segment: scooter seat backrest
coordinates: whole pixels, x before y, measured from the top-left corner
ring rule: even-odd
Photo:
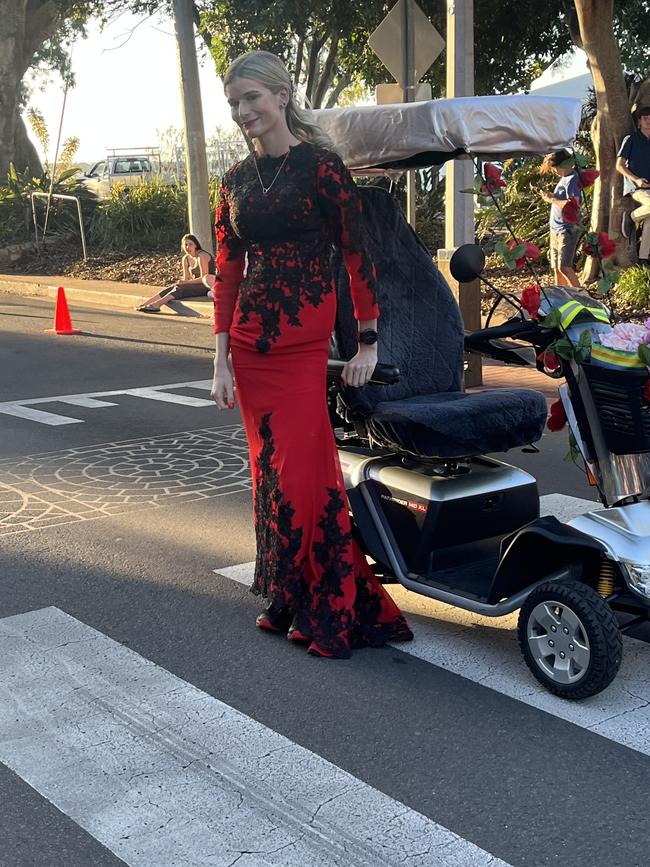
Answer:
[[[462,390],[463,350],[463,325],[458,306],[449,287],[423,243],[409,225],[397,203],[389,193],[378,187],[359,187],[364,207],[364,220],[367,230],[366,249],[377,271],[377,299],[380,310],[379,325],[379,361],[398,365],[401,375],[399,383],[389,386],[370,385],[361,390],[346,389],[346,403],[354,396],[355,409],[369,414],[378,402]],[[336,251],[333,271],[337,284],[338,306],[335,338],[338,357],[351,358],[357,350],[357,325],[353,316],[348,277],[341,255]]]

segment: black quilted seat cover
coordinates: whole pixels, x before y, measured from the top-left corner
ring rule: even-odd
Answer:
[[[427,457],[459,458],[502,451],[536,441],[541,437],[547,415],[546,401],[541,393],[526,389],[495,389],[490,391],[473,393],[451,392],[423,397],[414,397],[396,401],[383,401],[376,405],[367,423],[373,439],[384,446]]]
[[[361,187],[368,232],[368,249],[377,271],[377,291],[380,310],[379,329],[379,361],[397,365],[401,373],[400,382],[390,386],[369,385],[361,389],[345,389],[344,399],[352,414],[363,418],[374,440],[379,444],[424,456],[465,457],[499,451],[533,442],[541,437],[546,417],[546,402],[538,392],[520,389],[468,394],[462,393],[463,347],[464,332],[459,308],[447,283],[440,273],[426,248],[408,224],[396,202],[387,192],[375,187]],[[357,326],[353,316],[347,273],[339,256],[333,267],[337,278],[338,307],[334,355],[349,359],[357,350]]]

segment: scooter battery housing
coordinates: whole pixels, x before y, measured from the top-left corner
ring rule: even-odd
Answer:
[[[374,457],[359,451],[340,450],[339,455],[348,494],[358,525],[360,512],[367,513],[375,524],[379,523],[378,536],[389,535],[391,544],[398,548],[409,571],[426,573],[432,569],[469,561],[497,549],[501,539],[539,516],[539,496],[535,478],[520,469],[486,457],[473,458],[456,466],[426,464],[398,456]],[[372,554],[373,540],[364,537]],[[386,559],[378,549],[379,561]]]

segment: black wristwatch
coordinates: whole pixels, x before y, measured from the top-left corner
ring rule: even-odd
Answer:
[[[358,336],[358,342],[367,345],[372,345],[376,343],[378,339],[378,334],[376,330],[368,328],[360,332]]]

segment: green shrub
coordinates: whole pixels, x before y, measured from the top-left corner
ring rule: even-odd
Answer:
[[[638,265],[630,268],[622,273],[617,283],[612,291],[613,299],[618,304],[643,310],[650,308],[650,270]]]
[[[31,194],[35,192],[42,193],[50,193],[50,179],[47,174],[36,179],[28,168],[19,173],[11,163],[6,183],[0,187],[0,241],[7,243],[34,239],[34,232],[31,205]],[[94,198],[74,177],[79,171],[75,168],[71,168],[57,175],[51,190],[53,194],[77,196],[81,201],[85,222],[88,219],[94,204]],[[53,199],[48,217],[48,233],[79,233],[77,213],[74,203]],[[36,201],[37,218],[42,229],[47,200],[39,197]]]
[[[187,190],[184,185],[172,186],[156,180],[129,187],[117,184],[112,188],[110,200],[99,204],[92,219],[90,234],[91,245],[96,248],[130,250],[165,248],[176,245],[187,231]]]

